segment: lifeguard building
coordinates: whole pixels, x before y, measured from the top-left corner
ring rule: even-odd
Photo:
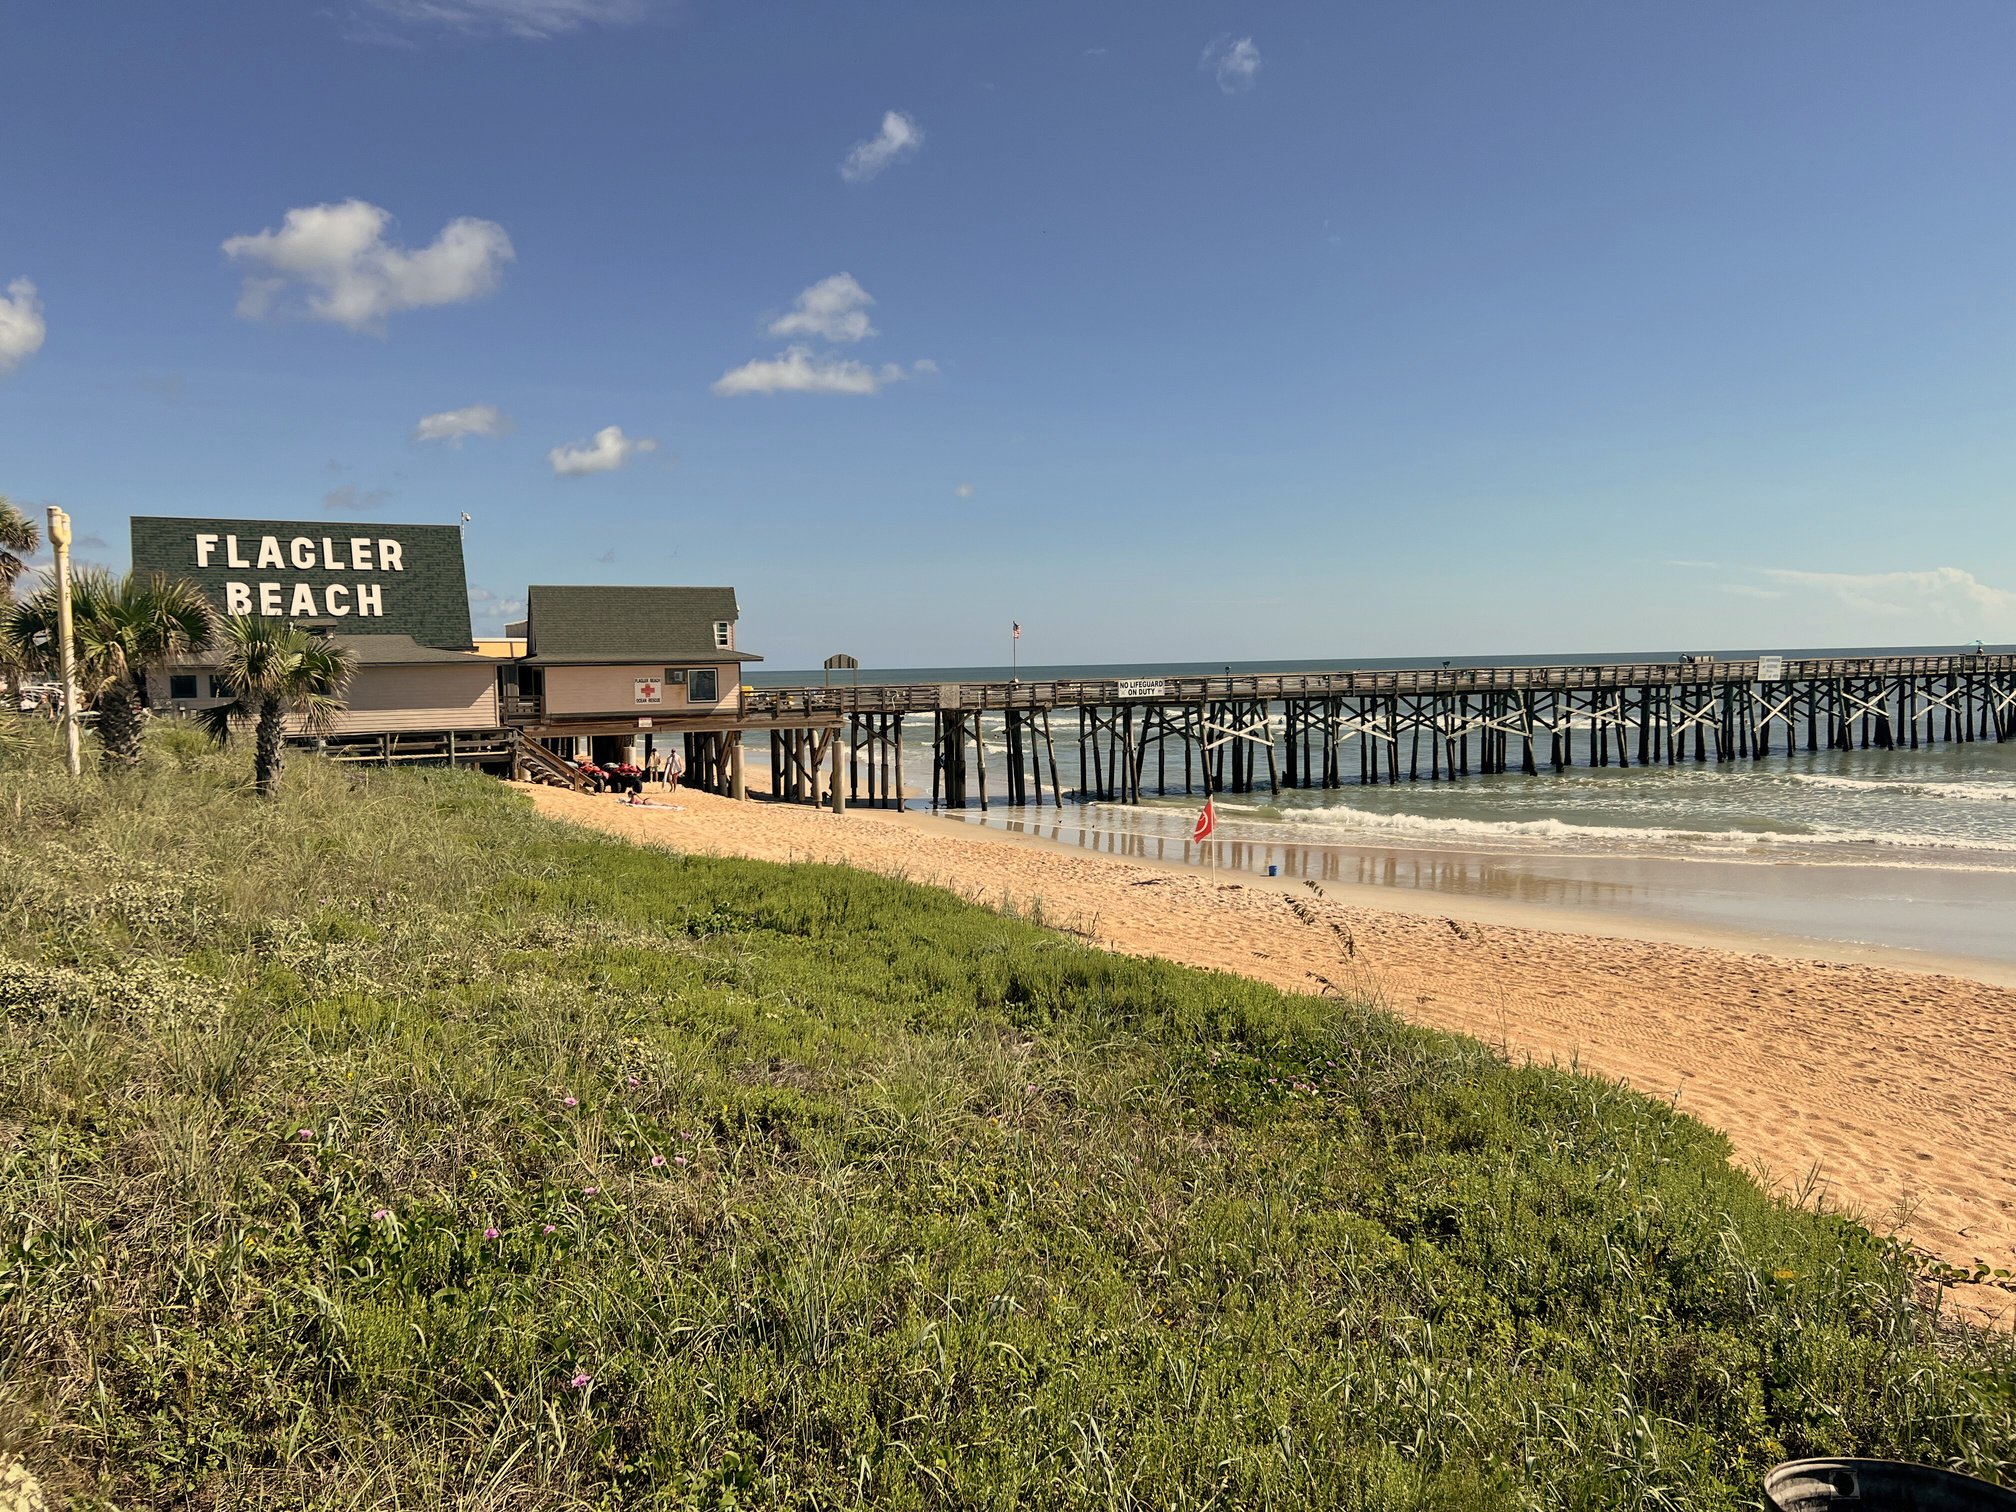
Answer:
[[[623,587],[532,585],[527,592],[527,619],[506,626],[506,637],[522,637],[526,650],[501,672],[503,719],[549,749],[602,763],[629,760],[644,764],[672,738],[684,740],[688,769],[698,784],[733,787],[743,720],[741,665],[763,659],[738,645],[739,607],[731,587]]]

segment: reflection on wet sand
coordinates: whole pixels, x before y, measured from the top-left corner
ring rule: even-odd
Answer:
[[[1112,823],[1076,822],[1053,811],[968,812],[943,817],[1117,858],[1259,876],[1271,874],[1313,883],[1535,906],[1826,942],[1907,949],[1963,960],[2016,963],[2016,934],[2006,923],[2016,912],[2016,873],[1852,865],[1759,864],[1732,860],[1419,849],[1386,846],[1302,845],[1225,836],[1198,845],[1181,836]]]

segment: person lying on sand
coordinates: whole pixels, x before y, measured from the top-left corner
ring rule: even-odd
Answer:
[[[619,800],[624,806],[661,808],[683,811],[683,805],[669,804],[662,804],[646,798],[639,791],[633,791]]]

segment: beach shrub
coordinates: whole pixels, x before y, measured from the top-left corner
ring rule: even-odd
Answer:
[[[1361,1006],[1089,949],[1049,930],[875,875],[664,854],[553,825],[485,778],[296,762],[278,799],[255,803],[244,758],[178,741],[145,755],[145,779],[0,774],[0,1442],[73,1507],[970,1507],[1753,1508],[1765,1466],[1804,1453],[1893,1453],[2007,1478],[2016,1425],[2009,1342],[1940,1325],[1895,1245],[1844,1219],[1776,1204],[1729,1164],[1723,1139],[1659,1101],[1559,1069],[1509,1066],[1480,1044],[1415,1029]]]

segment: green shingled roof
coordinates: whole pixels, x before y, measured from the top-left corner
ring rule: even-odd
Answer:
[[[351,651],[359,666],[387,666],[453,663],[500,665],[498,659],[470,652],[420,645],[411,636],[386,634],[353,635],[336,632],[329,637],[337,644]]]
[[[739,613],[731,587],[629,587],[532,585],[526,594],[529,629],[528,661],[537,662],[761,661],[762,657],[740,650],[720,650],[715,645],[714,626],[719,621],[735,622]]]

